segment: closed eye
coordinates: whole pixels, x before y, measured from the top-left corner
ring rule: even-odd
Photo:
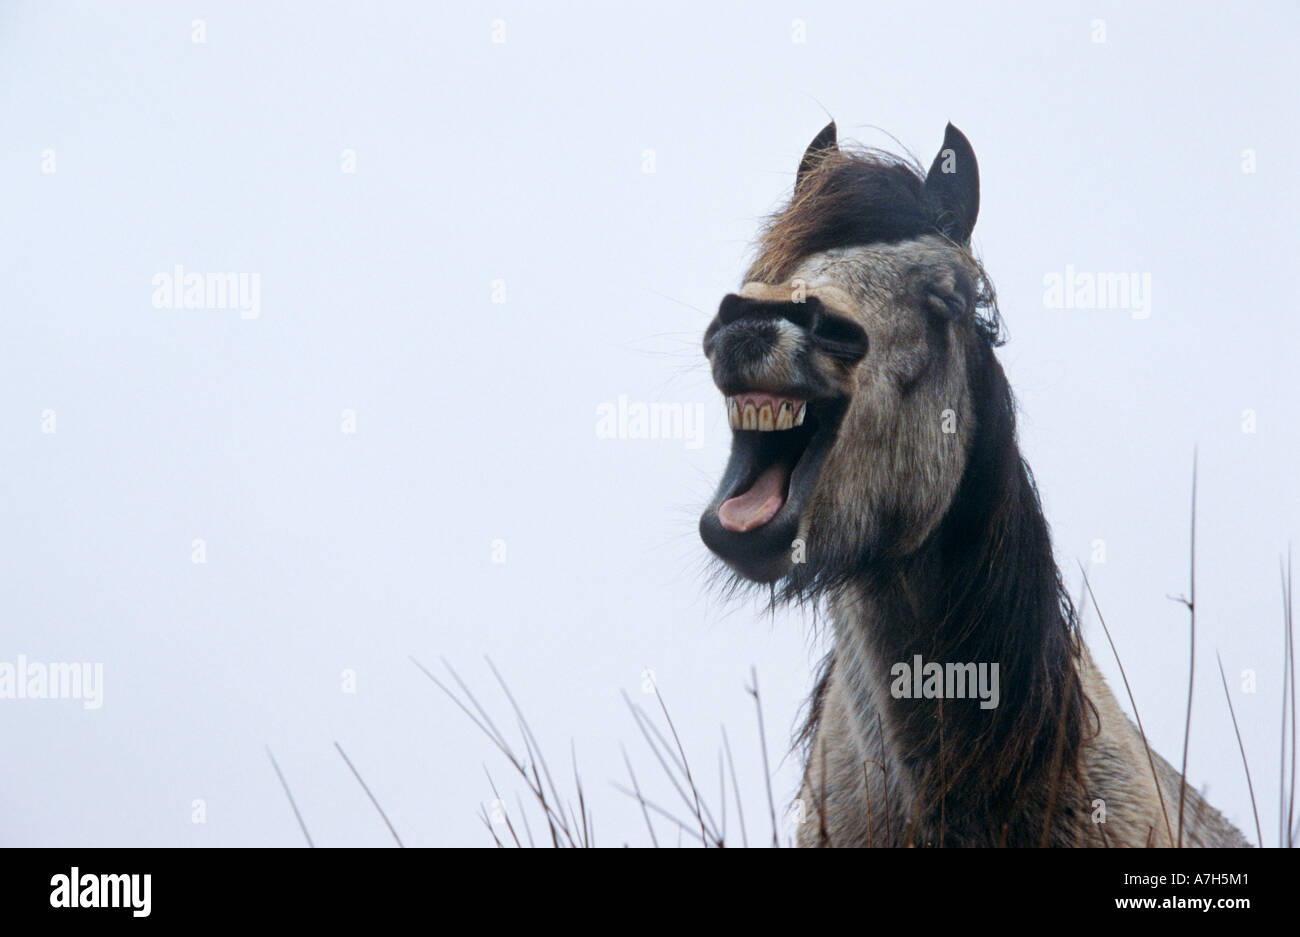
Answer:
[[[954,293],[946,293],[932,290],[926,293],[925,306],[934,313],[948,319],[957,319],[966,313],[967,305],[962,297]]]

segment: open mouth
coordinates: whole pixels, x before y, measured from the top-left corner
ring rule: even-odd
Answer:
[[[734,434],[731,457],[714,500],[701,517],[700,532],[707,546],[743,575],[756,581],[771,582],[788,572],[792,542],[798,537],[801,519],[811,500],[823,461],[833,442],[846,405],[843,399],[808,399],[786,395],[754,392],[727,397],[728,418]]]

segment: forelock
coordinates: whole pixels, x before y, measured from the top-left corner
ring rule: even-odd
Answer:
[[[814,254],[837,248],[901,242],[938,231],[934,221],[929,218],[921,197],[925,178],[919,165],[880,150],[838,148],[822,153],[800,179],[790,203],[770,219],[759,239],[757,258],[746,279],[778,283],[789,277],[800,261]]]

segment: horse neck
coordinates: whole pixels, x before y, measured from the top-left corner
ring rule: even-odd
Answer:
[[[875,735],[879,713],[886,758],[907,774],[917,814],[944,817],[944,840],[976,841],[995,828],[1008,844],[1040,845],[1050,818],[1083,809],[1077,770],[1086,706],[1077,670],[1079,647],[1073,614],[1052,556],[1050,537],[1033,482],[1016,446],[1010,396],[1000,369],[993,361],[992,385],[976,389],[986,406],[958,494],[936,531],[915,554],[894,562],[875,564],[844,590],[831,606],[836,638],[835,667],[856,701],[859,731]],[[898,662],[913,666],[918,655],[925,663],[998,665],[999,701],[994,709],[981,708],[979,699],[897,699],[891,692],[891,670]]]

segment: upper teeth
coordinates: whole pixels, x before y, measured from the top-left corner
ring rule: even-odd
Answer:
[[[731,396],[727,398],[728,415],[731,428],[735,430],[778,431],[788,430],[803,424],[806,416],[806,400],[780,397],[769,394],[754,393]]]

